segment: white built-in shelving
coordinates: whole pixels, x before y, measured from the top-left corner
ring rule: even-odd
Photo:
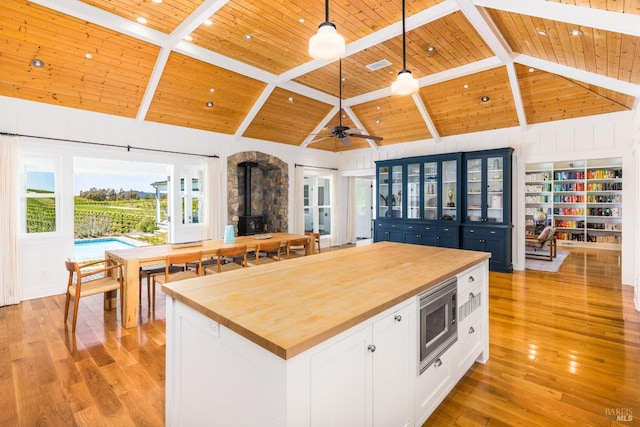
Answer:
[[[609,158],[607,159],[595,159],[567,162],[555,162],[532,164],[527,165],[525,175],[525,217],[527,233],[536,233],[536,224],[532,216],[540,209],[548,215],[544,225],[554,225],[557,230],[556,234],[559,244],[598,246],[603,248],[620,249],[622,237],[622,158]]]

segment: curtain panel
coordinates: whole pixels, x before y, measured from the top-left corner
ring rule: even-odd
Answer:
[[[0,135],[0,205],[3,209],[4,215],[0,216],[0,263],[0,306],[20,303],[22,296],[21,288],[19,285],[20,281],[18,233],[19,227],[19,195],[18,140],[17,136]]]

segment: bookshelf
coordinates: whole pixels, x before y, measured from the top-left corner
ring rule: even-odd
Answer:
[[[556,236],[560,245],[596,246],[601,248],[620,249],[622,237],[622,158],[608,158],[561,162],[528,164],[525,173],[525,224],[527,233],[534,234],[543,226],[553,224],[556,228]],[[533,218],[534,213],[540,210],[547,214],[546,222],[537,224]]]

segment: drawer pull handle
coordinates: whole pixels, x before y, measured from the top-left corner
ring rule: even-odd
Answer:
[[[475,294],[472,292],[469,293],[469,298],[470,300],[475,298]]]
[[[368,350],[373,353],[374,352],[376,351],[376,346],[372,344],[368,346]]]
[[[468,331],[469,334],[471,334],[475,333],[475,329],[472,327],[470,327]]]
[[[434,367],[440,367],[442,364],[442,362],[440,358],[436,359],[434,363]]]
[[[402,320],[402,316],[398,314],[394,316],[394,320],[398,322],[401,322]]]
[[[468,281],[470,283],[474,282],[475,280],[474,276],[469,276]]]

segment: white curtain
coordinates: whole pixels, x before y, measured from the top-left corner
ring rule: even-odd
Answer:
[[[304,176],[305,170],[303,166],[295,166],[294,199],[293,208],[294,216],[293,233],[300,234],[304,234]]]
[[[0,307],[21,302],[21,288],[19,284],[19,249],[18,245],[19,213],[19,194],[18,183],[19,179],[18,156],[18,137],[14,136],[0,135],[0,204],[5,212],[0,218]]]
[[[337,170],[332,170],[331,175],[331,197],[330,201],[332,206],[331,213],[331,223],[332,227],[331,234],[331,246],[337,246],[341,244],[342,226],[339,220],[340,217],[341,205],[338,201],[340,200],[338,193],[340,187],[339,182],[339,174]]]
[[[347,207],[346,230],[346,243],[356,243],[357,237],[357,207],[356,184],[356,177],[348,177],[347,184]]]
[[[221,183],[221,175],[220,158],[213,157],[205,158],[205,183],[206,213],[206,222],[207,226],[206,233],[206,237],[210,239],[217,239],[223,237],[223,228],[221,206],[222,208],[221,193],[226,194],[226,188],[222,190]]]

